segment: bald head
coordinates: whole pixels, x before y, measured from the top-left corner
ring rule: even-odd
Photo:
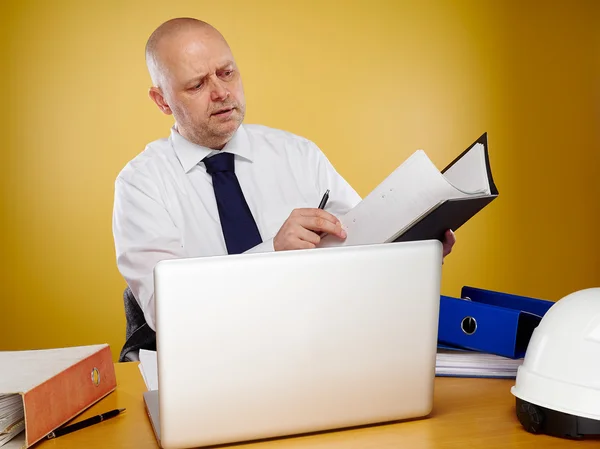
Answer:
[[[179,47],[178,50],[185,50],[178,45],[189,36],[193,35],[202,40],[218,40],[228,47],[227,42],[218,30],[206,22],[192,18],[176,18],[165,22],[158,27],[151,35],[146,43],[145,54],[146,63],[154,86],[161,86],[164,75],[170,71],[166,59],[169,59],[169,50],[173,47]]]
[[[149,91],[149,95],[163,113],[173,115],[176,121],[176,128],[179,133],[191,142],[214,149],[221,149],[233,136],[244,119],[245,109],[245,100],[241,77],[230,48],[222,35],[212,26],[200,20],[189,18],[176,18],[168,21],[159,26],[149,38],[146,47],[146,60],[153,84]]]

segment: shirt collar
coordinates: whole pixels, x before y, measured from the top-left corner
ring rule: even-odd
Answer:
[[[190,142],[178,133],[175,126],[172,126],[170,136],[171,144],[186,174],[204,159],[216,151],[212,149]],[[253,150],[250,144],[250,140],[242,124],[230,140],[221,151],[228,152],[246,159],[251,162],[253,161]]]

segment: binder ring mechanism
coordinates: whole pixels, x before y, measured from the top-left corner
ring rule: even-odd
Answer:
[[[98,368],[94,367],[91,372],[91,379],[92,383],[96,386],[99,386],[101,377]]]
[[[466,316],[462,321],[461,324],[461,328],[463,332],[467,335],[471,335],[475,333],[477,329],[477,323],[476,319],[470,316]]]

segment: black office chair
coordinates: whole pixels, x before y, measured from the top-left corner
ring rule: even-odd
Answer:
[[[149,326],[146,321],[144,315],[133,294],[128,286],[124,292],[123,296],[126,319],[126,340],[119,357],[119,362],[139,361],[139,353],[140,349],[156,350],[156,334]]]

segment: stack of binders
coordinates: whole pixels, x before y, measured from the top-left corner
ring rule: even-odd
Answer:
[[[436,363],[436,376],[515,378],[518,366],[522,363],[528,344],[534,330],[554,302],[545,300],[465,286],[461,289],[461,298],[441,296],[438,335],[438,351]]]

